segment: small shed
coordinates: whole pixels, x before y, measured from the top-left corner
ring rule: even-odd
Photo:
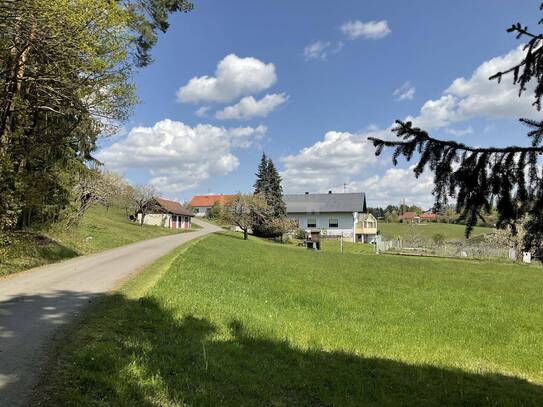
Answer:
[[[178,202],[157,197],[149,202],[149,211],[145,216],[143,222],[145,224],[165,227],[173,229],[190,229],[191,227],[193,214],[190,210],[185,208]],[[141,222],[141,213],[138,213],[138,222]]]
[[[320,250],[321,231],[317,229],[313,229],[308,232],[307,233],[305,242],[308,249]]]

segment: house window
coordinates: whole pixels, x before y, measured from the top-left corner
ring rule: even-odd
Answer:
[[[307,220],[307,227],[310,228],[316,228],[316,223],[317,225],[316,218],[317,217],[309,217]]]
[[[329,228],[338,228],[338,219],[336,218],[330,218],[329,221]]]

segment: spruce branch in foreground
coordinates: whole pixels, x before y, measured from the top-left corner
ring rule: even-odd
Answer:
[[[397,166],[399,157],[404,157],[408,162],[417,156],[418,161],[414,168],[414,173],[418,178],[427,168],[434,173],[434,181],[435,211],[446,205],[448,198],[456,198],[456,208],[466,223],[466,237],[477,223],[495,205],[498,215],[497,228],[511,227],[515,234],[517,224],[523,221],[525,230],[524,243],[525,250],[534,250],[541,259],[543,240],[543,176],[540,164],[540,157],[543,152],[543,121],[527,119],[519,120],[531,129],[527,134],[531,141],[531,146],[475,147],[454,141],[434,139],[425,131],[415,126],[410,122],[396,121],[396,125],[392,130],[399,140],[386,140],[370,137],[378,156],[387,148],[392,148],[392,163]],[[540,112],[543,93],[543,34],[536,35],[529,32],[527,28],[518,23],[511,26],[507,31],[517,33],[517,38],[528,37],[529,41],[524,47],[525,55],[519,63],[509,69],[497,73],[489,78],[500,81],[504,75],[512,75],[514,84],[519,86],[519,96],[527,90],[527,84],[534,79],[536,83],[534,90],[534,107]]]

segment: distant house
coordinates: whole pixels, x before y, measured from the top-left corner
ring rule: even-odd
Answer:
[[[426,213],[422,213],[420,216],[420,221],[430,222],[434,222],[437,220],[437,216],[435,213],[427,212]]]
[[[329,235],[342,235],[350,238],[354,241],[368,243],[376,240],[377,232],[377,221],[375,217],[367,212],[366,197],[364,193],[344,193],[334,194],[330,191],[326,194],[287,194],[282,196],[287,208],[287,215],[296,222],[301,229],[308,230],[318,229]]]
[[[417,223],[435,221],[437,220],[437,215],[433,213],[423,213],[419,215],[415,212],[405,212],[405,213],[399,216],[400,221],[404,222],[405,223]]]
[[[209,211],[213,205],[218,205],[222,207],[228,206],[235,195],[224,195],[201,195],[193,196],[190,205],[194,210],[196,216],[201,217],[206,215]]]
[[[402,214],[399,216],[399,220],[405,223],[419,223],[420,219],[420,216],[415,212],[413,212],[409,211],[411,212],[406,212]]]
[[[178,202],[160,198],[153,198],[153,200],[149,202],[149,212],[145,215],[143,223],[147,225],[152,225],[165,227],[175,229],[191,229],[191,220],[194,215],[191,211],[185,208]],[[138,212],[137,219],[141,223],[142,214]]]

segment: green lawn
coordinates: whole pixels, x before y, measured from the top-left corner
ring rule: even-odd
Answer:
[[[36,398],[44,405],[99,406],[206,406],[217,405],[396,406],[400,405],[423,406],[543,406],[543,273],[541,268],[455,260],[406,258],[373,255],[339,254],[328,241],[321,252],[252,239],[244,241],[236,234],[212,235],[158,261],[116,294],[103,301],[76,326],[61,346],[61,356],[53,362]]]
[[[404,238],[410,234],[415,233],[421,236],[422,238],[431,239],[435,234],[440,233],[444,235],[446,240],[465,240],[465,226],[457,224],[435,223],[408,224],[404,223],[388,223],[380,222],[378,225],[379,232],[387,239],[391,239]],[[472,232],[470,238],[492,232],[493,228],[483,227],[475,227]]]
[[[127,219],[122,209],[113,207],[108,210],[100,205],[90,209],[78,226],[70,230],[60,225],[56,225],[44,232],[28,231],[20,232],[14,235],[13,243],[0,261],[0,276],[73,257],[80,255],[93,253],[146,239],[182,232],[181,230],[173,230],[156,226],[146,226],[140,227]]]

